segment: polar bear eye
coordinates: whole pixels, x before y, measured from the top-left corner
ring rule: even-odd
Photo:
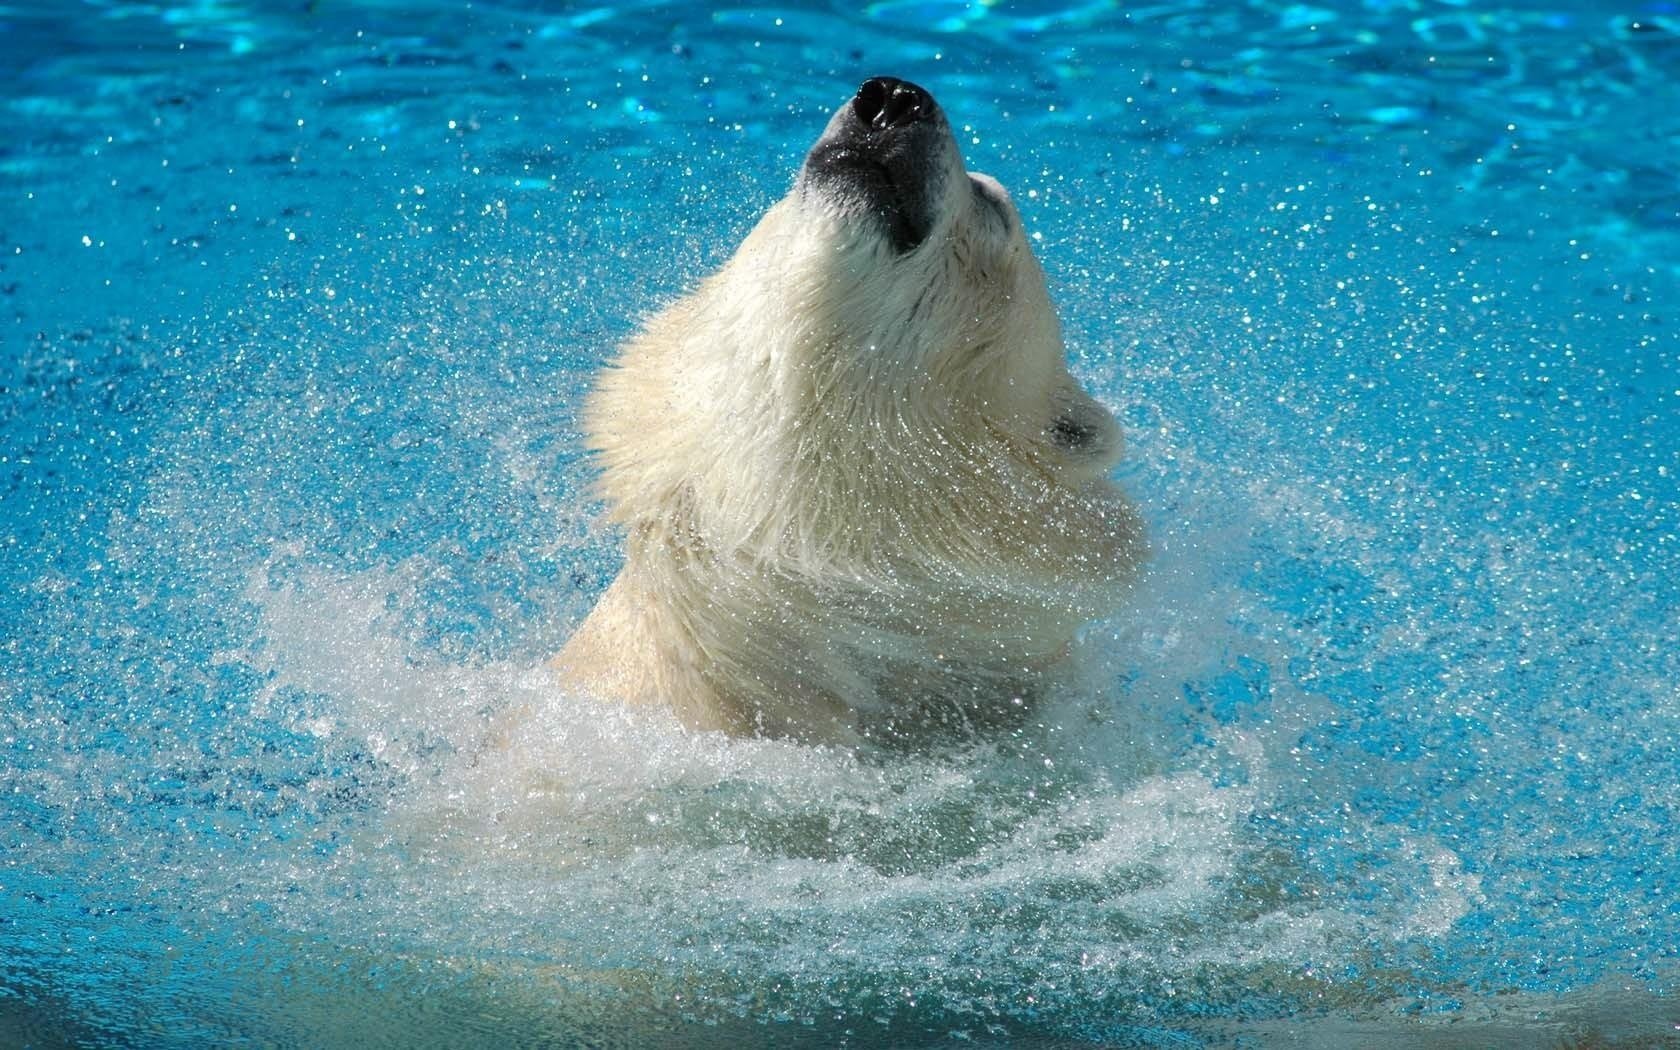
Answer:
[[[974,194],[984,205],[989,211],[1001,220],[1005,228],[1009,228],[1011,222],[1008,205],[984,182],[971,176],[969,181]]]

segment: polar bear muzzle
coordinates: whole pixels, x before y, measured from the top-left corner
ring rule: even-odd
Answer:
[[[837,208],[845,217],[868,217],[898,253],[910,252],[923,243],[938,223],[940,202],[952,165],[960,166],[956,144],[943,111],[928,92],[912,83],[889,77],[876,77],[862,83],[854,97],[839,108],[807,156],[796,184],[799,194]]]

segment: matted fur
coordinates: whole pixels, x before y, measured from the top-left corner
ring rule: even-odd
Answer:
[[[770,209],[722,270],[648,322],[625,346],[591,394],[584,419],[611,517],[628,531],[624,569],[553,663],[573,686],[631,703],[668,705],[691,727],[835,742],[916,737],[929,729],[989,725],[1019,716],[1060,668],[1077,627],[1114,607],[1144,553],[1139,518],[1107,475],[1121,452],[1117,426],[1069,376],[1055,314],[1014,208],[995,181],[966,173],[947,129],[930,170],[943,184],[935,227],[920,248],[899,254],[850,202],[800,186]]]

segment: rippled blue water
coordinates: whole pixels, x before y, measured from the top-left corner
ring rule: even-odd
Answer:
[[[1367,0],[1363,5],[880,2],[865,8],[350,4],[67,2],[0,8],[0,761],[0,1044],[38,1045],[891,1044],[1474,1046],[1673,1038],[1680,1021],[1680,655],[1680,12],[1669,1],[1559,7]],[[1123,418],[1131,448],[1121,477],[1145,509],[1156,554],[1136,605],[1089,634],[1089,686],[1023,735],[950,753],[884,758],[706,737],[558,694],[539,669],[614,571],[617,540],[594,522],[572,410],[614,340],[717,263],[787,183],[830,110],[875,72],[929,86],[958,124],[970,167],[1002,178],[1036,234],[1080,374]],[[480,762],[503,713],[522,708],[541,726]]]

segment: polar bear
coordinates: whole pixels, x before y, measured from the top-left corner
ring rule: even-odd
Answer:
[[[1118,604],[1146,550],[1139,515],[1108,476],[1122,449],[1116,421],[1069,376],[1056,316],[1015,207],[997,180],[966,171],[945,114],[925,90],[899,79],[874,77],[838,110],[806,157],[790,193],[766,213],[721,270],[649,321],[598,379],[583,416],[610,519],[628,531],[623,569],[552,663],[571,687],[605,698],[672,709],[688,727],[845,745],[913,740],[1017,722],[1065,667],[1076,630]]]

